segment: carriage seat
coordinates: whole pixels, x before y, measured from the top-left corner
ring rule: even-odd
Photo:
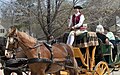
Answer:
[[[75,40],[73,44],[74,47],[84,48],[90,46],[95,46],[99,45],[98,40],[96,33],[97,32],[86,32],[79,35],[80,36],[75,36]],[[67,37],[68,39],[69,32],[66,32],[63,36],[64,38],[62,40],[63,43],[66,43],[67,41]]]
[[[80,35],[75,37],[74,46],[78,47],[83,48],[91,46],[95,46],[99,45],[97,36],[95,32],[87,32],[80,34]]]

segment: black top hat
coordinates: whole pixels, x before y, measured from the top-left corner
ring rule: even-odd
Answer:
[[[84,9],[80,6],[74,6],[74,9]]]

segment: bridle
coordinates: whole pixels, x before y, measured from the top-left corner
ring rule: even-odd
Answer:
[[[8,36],[7,43],[9,45],[17,46],[13,48],[18,48],[19,43],[20,43],[26,47],[28,49],[34,49],[36,47],[32,47],[32,48],[28,46],[26,46],[22,40],[21,41],[17,35],[11,35],[13,36]]]
[[[37,42],[35,44],[33,47],[26,46],[24,42],[22,40],[21,41],[17,35],[12,35],[14,36],[8,36],[7,41],[6,49],[9,50],[10,50],[7,45],[13,45],[12,51],[13,50],[14,51],[18,49],[20,42],[26,49],[27,50],[37,49],[36,52],[37,52],[37,56],[40,58],[41,53],[38,48],[39,47],[42,45]]]
[[[18,39],[15,38],[17,37],[13,37],[9,36],[7,37],[6,50],[10,50],[11,51],[11,48],[8,47],[11,46],[13,47],[12,50],[14,50],[18,48],[19,47],[18,44]]]

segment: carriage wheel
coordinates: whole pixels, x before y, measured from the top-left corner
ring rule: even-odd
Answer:
[[[110,75],[110,71],[108,66],[106,62],[100,61],[96,66],[94,72],[95,70],[94,75],[105,75],[103,74],[107,75]]]

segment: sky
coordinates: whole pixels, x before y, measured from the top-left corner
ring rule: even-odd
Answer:
[[[5,5],[9,4],[11,0],[5,0],[0,0],[0,8],[4,6]],[[2,17],[1,14],[1,9],[0,12],[0,19]],[[12,0],[12,1],[16,1],[14,0]]]
[[[0,0],[0,4],[3,4],[4,2],[7,3],[11,1],[12,0]]]
[[[0,0],[0,8],[3,6],[8,4],[12,1],[17,1],[15,0]],[[79,2],[81,3],[79,4],[76,5],[82,5],[83,2],[84,4],[84,1],[88,1],[86,0],[82,0],[79,1],[79,0],[78,0]],[[0,19],[1,17],[1,9],[0,11]],[[82,3],[80,2],[80,1],[82,1]],[[73,0],[68,0],[71,1]]]

